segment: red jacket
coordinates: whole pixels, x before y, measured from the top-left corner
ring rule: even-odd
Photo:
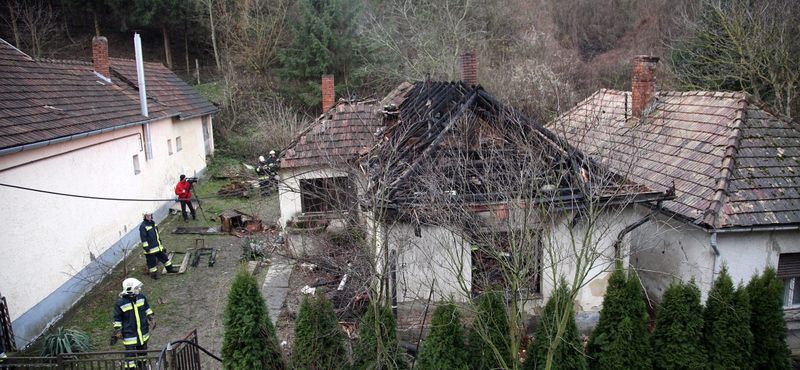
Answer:
[[[191,198],[191,185],[189,182],[184,180],[185,181],[180,181],[176,186],[175,190],[175,194],[178,195],[179,199],[186,200],[190,200]]]

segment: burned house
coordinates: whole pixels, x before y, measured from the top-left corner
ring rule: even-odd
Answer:
[[[626,227],[639,223],[648,213],[634,208],[635,203],[656,203],[669,195],[646,188],[608,170],[527,117],[497,101],[479,85],[465,78],[468,82],[420,82],[401,85],[381,102],[340,102],[327,111],[282,154],[281,218],[296,253],[313,253],[315,249],[305,232],[335,225],[359,225],[372,240],[364,255],[377,257],[400,308],[412,308],[417,302],[452,297],[458,300],[468,300],[490,289],[521,295],[525,301],[547,298],[559,277],[579,274],[585,278],[576,303],[579,311],[599,312],[608,276],[616,263],[627,264]],[[309,207],[324,196],[329,196],[326,208]],[[313,218],[324,222],[306,223]]]

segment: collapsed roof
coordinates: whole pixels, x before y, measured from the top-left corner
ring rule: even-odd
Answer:
[[[662,194],[628,181],[594,162],[561,139],[515,110],[497,101],[479,85],[469,86],[462,82],[416,82],[399,106],[386,106],[382,140],[370,154],[368,167],[371,178],[371,191],[389,208],[418,208],[444,201],[456,200],[470,204],[495,203],[519,199],[536,202],[555,202],[568,207],[579,207],[590,198],[607,202],[658,199]]]

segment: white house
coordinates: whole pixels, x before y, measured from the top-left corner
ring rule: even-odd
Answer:
[[[6,300],[17,348],[24,348],[70,307],[128,252],[139,252],[139,227],[142,209],[155,209],[157,219],[163,219],[174,197],[174,187],[180,174],[196,176],[206,168],[206,157],[213,154],[212,116],[218,109],[160,64],[145,63],[148,116],[144,116],[140,105],[136,65],[133,60],[108,59],[107,39],[97,36],[93,40],[93,63],[34,59],[0,39],[0,178],[0,197],[4,200],[0,217],[0,293]]]
[[[632,232],[630,238],[633,251],[630,264],[636,268],[650,298],[657,302],[671,281],[695,278],[705,297],[721,266],[725,264],[734,281],[746,283],[767,266],[776,267],[785,284],[784,302],[790,331],[800,329],[797,309],[800,305],[800,241],[800,131],[795,121],[766,107],[750,95],[741,93],[693,91],[656,91],[658,58],[639,56],[634,59],[632,92],[602,89],[547,125],[549,129],[564,136],[580,150],[618,172],[628,171],[631,180],[655,190],[675,189],[675,198],[664,202],[657,218]],[[790,343],[796,349],[799,343]]]

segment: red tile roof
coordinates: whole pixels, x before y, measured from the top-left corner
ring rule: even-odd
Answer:
[[[73,135],[83,134],[131,124],[139,124],[149,119],[141,115],[137,90],[124,80],[118,79],[126,73],[112,73],[112,84],[94,74],[91,63],[75,61],[43,60],[32,59],[0,38],[0,148],[13,151],[25,145],[33,145],[51,140],[66,139]],[[181,96],[177,91],[185,92],[185,85],[175,77],[166,76],[167,72],[148,63],[146,75],[153,75],[153,82],[147,86],[153,86],[154,92],[147,95],[157,99],[148,99],[149,115],[151,119],[180,115],[183,119],[186,111],[196,115],[202,111],[207,114],[215,112],[217,108]],[[174,99],[160,100],[161,90],[169,90]]]
[[[800,132],[792,119],[771,113],[747,94],[714,92],[661,92],[656,94],[656,103],[649,108],[641,121],[630,117],[630,93],[605,89],[599,91],[547,125],[551,130],[565,137],[580,150],[609,166],[618,173],[629,173],[631,180],[657,190],[666,190],[675,183],[676,199],[664,203],[667,211],[694,224],[716,229],[722,228],[782,225],[800,223],[800,178],[795,173],[800,170]]]
[[[354,103],[341,99],[330,109],[318,118],[281,152],[281,168],[289,168],[332,164],[350,160],[372,148],[380,138],[376,133],[383,124],[382,106],[393,104],[399,106],[415,85],[408,83],[403,83],[389,93],[381,102],[374,100],[367,100]]]

